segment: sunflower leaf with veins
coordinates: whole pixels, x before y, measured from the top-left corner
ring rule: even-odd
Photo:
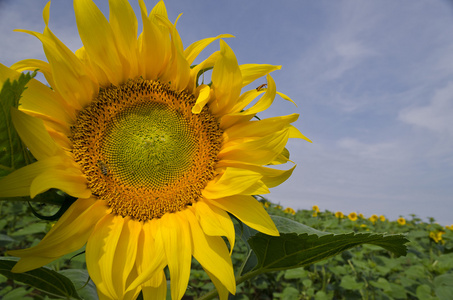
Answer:
[[[81,299],[70,279],[59,273],[48,268],[43,267],[23,273],[13,273],[11,270],[17,261],[8,257],[6,258],[0,258],[0,273],[8,278],[21,283],[31,286],[40,290],[51,296],[66,299]]]
[[[364,244],[371,244],[379,246],[391,252],[397,256],[406,255],[407,249],[405,245],[408,241],[403,235],[395,235],[364,233],[355,233],[333,234],[319,231],[289,219],[283,217],[271,216],[280,232],[280,236],[276,237],[258,233],[247,241],[257,257],[258,262],[250,273],[242,275],[249,278],[253,274],[257,275],[262,273],[306,266],[331,257],[341,253],[346,250]]]
[[[26,147],[20,139],[13,125],[10,112],[11,107],[18,108],[22,92],[26,89],[27,83],[36,75],[36,71],[32,73],[22,74],[16,81],[6,80],[0,92],[0,177],[4,176],[15,170],[31,163],[34,159]]]

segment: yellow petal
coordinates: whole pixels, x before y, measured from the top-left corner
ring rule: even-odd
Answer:
[[[168,82],[174,90],[180,91],[186,88],[189,82],[190,72],[190,66],[184,56],[182,43],[178,32],[173,24],[166,18],[160,15],[156,15],[156,19],[157,19],[168,28],[169,33],[170,32],[172,44],[171,45],[171,57],[168,65],[161,77],[162,82]]]
[[[124,221],[121,216],[117,216],[110,214],[106,214],[97,224],[88,240],[86,248],[86,258],[87,268],[91,278],[96,285],[97,289],[101,289],[102,293],[114,299],[119,299],[114,282],[114,277],[121,276],[123,274],[113,274],[113,270],[115,262],[115,254],[123,227]]]
[[[211,273],[233,294],[236,292],[236,284],[231,261],[228,250],[222,238],[213,236],[205,235],[194,215],[189,210],[184,211],[190,225],[193,247],[193,256],[203,267]]]
[[[248,105],[257,97],[261,94],[264,93],[264,90],[257,91],[256,89],[252,89],[241,94],[233,108],[231,110],[232,113],[236,113],[240,114],[244,109],[247,105]]]
[[[21,104],[20,109],[40,113],[51,117],[60,123],[72,123],[75,117],[75,110],[71,107],[56,93],[48,87],[35,79],[31,79],[27,84],[27,88],[23,91],[21,100],[20,101]],[[0,63],[0,83],[2,83],[8,79],[13,80],[19,79],[20,73],[5,66]]]
[[[220,300],[227,300],[229,295],[229,291],[228,290],[222,283],[219,279],[217,279],[214,275],[204,268],[203,268],[206,273],[207,273],[214,285],[218,293],[219,297]]]
[[[60,156],[46,158],[33,163],[14,171],[6,176],[0,179],[0,197],[9,197],[30,196],[30,187],[34,179],[41,174],[45,172],[66,166],[65,162],[64,162]]]
[[[166,8],[164,1],[160,0],[153,8],[150,14],[155,15],[160,15],[167,19],[168,19],[168,16]]]
[[[250,115],[239,113],[231,113],[233,114],[228,114],[221,117],[220,120],[220,128],[224,130],[231,127],[236,124],[240,123],[244,123],[250,121],[254,116],[255,115]]]
[[[128,78],[134,78],[138,76],[137,40],[137,18],[131,6],[127,0],[109,0],[110,12],[109,20],[118,50],[121,55],[120,57],[124,76]]]
[[[168,268],[170,273],[171,291],[171,295],[172,299],[181,299],[184,294],[188,284],[190,273],[192,253],[192,247],[188,221],[179,213],[173,214],[167,213],[160,219],[158,232],[156,238],[156,243],[161,243],[163,244],[168,263]]]
[[[212,69],[216,61],[219,59],[220,55],[220,51],[217,51],[213,53],[206,59],[199,64],[194,67],[190,69],[190,79],[188,85],[188,91],[193,93],[195,90],[197,86],[198,82],[198,77],[201,76],[202,72],[207,72],[207,71]],[[201,83],[204,84],[204,81]]]
[[[210,108],[211,112],[215,115],[222,115],[230,112],[231,109],[235,104],[240,94],[242,87],[242,77],[235,54],[229,46],[222,40],[220,40],[220,53],[221,57],[215,63],[212,73],[212,85],[215,95],[215,101],[212,102]]]
[[[279,234],[277,229],[274,224],[272,220],[262,206],[256,199],[251,196],[238,195],[220,199],[208,200],[212,204],[234,215],[244,223],[249,226],[261,232],[269,235],[278,236]]]
[[[206,198],[211,199],[216,199],[239,194],[248,195],[269,193],[268,188],[261,182],[262,175],[252,171],[236,168],[228,167],[225,171],[218,179],[209,182],[201,194]]]
[[[242,85],[245,86],[249,84],[255,80],[272,72],[276,70],[280,70],[282,66],[277,66],[265,64],[244,64],[239,66],[240,69],[242,74],[243,80],[243,81]]]
[[[197,88],[198,92],[198,96],[195,104],[192,108],[192,113],[197,114],[199,114],[203,108],[210,99],[211,90],[209,86],[204,84],[202,84]]]
[[[16,30],[31,34],[38,38],[42,42],[45,53],[51,67],[55,86],[51,87],[58,92],[72,106],[77,109],[80,109],[90,102],[95,94],[97,94],[99,88],[97,80],[72,52],[53,34],[47,26],[46,27],[43,34],[36,32],[25,30]]]
[[[26,144],[28,148],[35,158],[39,160],[45,158],[56,155],[59,151],[58,147],[45,128],[42,120],[32,117],[14,108],[11,108],[11,114],[12,120],[17,131],[22,141]]]
[[[292,115],[274,117],[251,122],[241,123],[226,129],[224,132],[224,139],[227,141],[246,136],[253,137],[261,137],[267,135],[271,132],[279,131],[285,128],[291,126],[288,124],[295,122],[298,118],[300,114],[290,114]]]
[[[289,129],[287,128],[263,137],[253,138],[247,138],[243,141],[234,140],[234,141],[225,143],[218,156],[221,159],[245,162],[261,165],[266,165],[273,161],[282,151],[287,143],[289,136]]]
[[[244,111],[243,114],[255,114],[263,111],[270,107],[273,102],[274,99],[276,94],[276,86],[274,81],[270,75],[266,76],[268,84],[268,87],[265,93],[257,102],[257,103],[250,108]]]
[[[167,260],[165,255],[164,246],[162,242],[156,243],[154,236],[155,236],[159,220],[151,220],[143,224],[141,236],[138,242],[137,262],[136,263],[138,276],[134,280],[129,286],[127,290],[132,290],[140,286],[151,278],[155,278],[156,274],[160,274],[165,266],[167,265]],[[148,254],[153,253],[153,256]]]
[[[289,130],[290,135],[289,138],[298,138],[303,139],[311,143],[312,141],[304,135],[295,127],[291,125],[290,126],[290,132]]]
[[[144,71],[146,75],[146,79],[155,80],[159,78],[167,65],[170,58],[170,52],[171,44],[168,29],[158,25],[156,19],[151,14],[149,19],[147,13],[146,6],[143,0],[139,0],[143,25],[143,31],[140,40],[141,41],[139,49],[141,56],[141,61],[144,66]],[[156,6],[160,5],[160,1]],[[160,45],[157,48],[156,45]]]
[[[35,71],[37,68],[45,77],[47,82],[52,86],[54,86],[53,76],[52,74],[50,65],[48,63],[41,60],[33,59],[27,59],[17,62],[12,65],[11,64],[11,69],[15,70],[19,72],[28,71]]]
[[[110,86],[111,83],[106,74],[98,64],[89,56],[84,47],[82,47],[76,51],[75,54],[84,65],[94,74],[98,83],[100,87],[106,87]]]
[[[50,189],[55,188],[63,191],[72,196],[79,198],[89,198],[91,195],[91,190],[88,188],[86,179],[79,170],[76,174],[72,169],[60,170],[54,170],[47,170],[38,175],[32,182],[30,188],[30,197],[33,198],[37,195]]]
[[[277,92],[277,94],[283,98],[285,100],[292,102],[297,108],[297,105],[291,98],[284,94],[280,92]]]
[[[289,159],[290,155],[289,150],[286,148],[284,148],[282,152],[271,162],[270,161],[269,165],[277,165],[284,164],[290,161],[291,162],[293,162]]]
[[[90,0],[74,0],[74,7],[79,34],[87,53],[94,62],[104,71],[110,82],[114,85],[118,85],[124,82],[126,79],[122,71],[122,67],[115,41],[112,29],[106,18],[94,3]]]
[[[17,30],[19,31],[28,33],[35,36],[41,40],[47,58],[51,66],[54,82],[54,86],[51,87],[59,93],[75,109],[82,109],[93,97],[98,90],[97,85],[97,81],[93,81],[91,77],[87,74],[87,71],[74,54],[59,40],[56,41],[48,36],[35,32],[23,30]]]
[[[206,38],[195,42],[189,46],[184,50],[184,55],[189,64],[190,66],[202,50],[214,41],[221,38],[230,38],[235,37],[229,34],[221,34],[216,37]]]
[[[275,187],[279,185],[285,181],[290,177],[296,166],[294,166],[288,170],[282,170],[261,166],[250,164],[234,161],[221,160],[218,164],[218,167],[230,167],[241,168],[253,171],[262,174],[261,180],[266,186],[270,188]]]
[[[211,204],[204,201],[198,201],[192,205],[193,210],[196,216],[199,223],[205,234],[212,236],[226,236],[230,244],[231,253],[235,243],[235,233],[234,226],[230,218],[226,212]]]
[[[38,115],[40,114],[31,113],[27,111],[26,113],[34,117],[42,119],[46,128],[46,129],[51,137],[59,147],[64,149],[68,149],[72,148],[72,143],[68,136],[71,136],[71,132],[66,129],[68,128],[64,127],[60,127],[59,124],[54,123],[51,119],[46,116]]]
[[[245,107],[251,103],[256,97],[264,92],[264,90],[259,90],[254,89],[246,92],[241,95],[230,112],[233,116],[235,115],[239,116],[244,115],[254,115],[259,112],[263,111],[270,107],[275,97],[276,93],[276,86],[274,81],[270,75],[267,75],[266,78],[268,83],[268,87],[265,91],[264,95],[251,107],[244,111]]]
[[[13,267],[13,272],[25,272],[43,266],[64,255],[80,249],[87,241],[95,225],[102,216],[106,214],[107,207],[103,201],[97,201],[92,198],[90,199],[80,199],[73,203],[60,219],[45,236],[39,244],[31,248],[20,250],[8,251],[10,255],[21,257],[21,260]]]
[[[167,289],[167,283],[164,272],[159,272],[161,273],[155,276],[161,276],[160,284],[156,286],[146,283],[142,285],[143,297],[143,299],[152,300],[157,300],[166,299]]]
[[[131,219],[127,217],[121,218],[124,223],[115,251],[112,272],[113,285],[119,298],[124,299],[126,294],[128,276],[134,273],[138,247],[138,242],[142,229],[142,223]],[[134,290],[133,292],[128,294],[134,294]]]

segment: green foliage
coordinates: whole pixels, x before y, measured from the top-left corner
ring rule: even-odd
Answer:
[[[315,214],[313,210],[300,210],[294,216],[285,212],[279,207],[267,202],[269,213],[282,216],[305,224],[319,230],[333,232],[339,234],[352,231],[358,234],[377,232],[393,234],[404,234],[409,241],[407,255],[398,257],[394,254],[372,244],[367,244],[352,248],[328,259],[306,266],[293,269],[273,272],[259,275],[253,279],[238,286],[238,292],[232,299],[450,299],[452,294],[453,282],[452,278],[453,274],[453,231],[437,224],[432,219],[430,223],[425,223],[414,216],[404,226],[395,221],[379,221],[373,222],[360,216],[356,221],[351,221],[347,217],[342,219],[336,218],[333,213],[328,211]],[[443,232],[442,239],[437,242],[430,237],[430,232]],[[247,257],[247,247],[243,246],[241,251],[238,244],[238,251],[244,252],[243,257]],[[261,284],[257,287],[256,281],[266,281],[266,288]]]
[[[415,218],[402,226],[394,221],[371,221],[363,218],[353,221],[346,218],[338,219],[330,211],[322,212],[313,217],[313,210],[300,210],[294,215],[288,214],[271,204],[268,210],[282,233],[281,237],[268,237],[238,223],[236,227],[238,238],[232,256],[233,263],[239,283],[236,295],[231,299],[449,299],[453,288],[453,231],[434,223],[424,223]],[[31,215],[29,207],[16,202],[0,202],[0,255],[8,250],[28,247],[37,243],[49,229],[51,224],[37,219]],[[84,261],[84,255],[74,256],[83,250],[65,256],[46,267],[71,280],[76,293],[70,298],[97,299],[95,286],[89,279]],[[0,275],[0,299],[48,299],[57,297],[54,291],[43,291],[43,286],[21,285],[22,280],[7,278]],[[209,298],[214,288],[207,275],[195,259],[192,265],[191,275],[185,299],[200,297]],[[290,263],[295,257],[286,257],[288,252],[271,250],[279,245],[278,238],[284,244],[289,242],[297,246],[298,252],[311,256],[310,249],[316,245],[318,250],[332,248],[331,252],[320,251],[317,258],[306,263],[298,258]],[[59,208],[46,206],[36,207],[43,214],[51,214]],[[430,232],[444,231],[439,242],[435,242],[430,236]],[[406,256],[400,256],[404,251],[402,232],[409,241]],[[21,234],[20,228],[27,230],[29,234]],[[50,280],[46,275],[41,275],[42,280]],[[382,246],[388,247],[392,245],[391,251],[385,250]],[[328,240],[332,243],[327,247],[323,244]],[[277,265],[281,262],[285,262],[284,266]],[[292,269],[282,270],[288,266]],[[322,259],[328,255],[330,259]],[[262,251],[267,247],[268,251]]]
[[[265,272],[310,265],[315,262],[334,256],[343,252],[343,251],[366,243],[375,244],[394,251],[396,255],[405,255],[405,249],[404,244],[408,241],[400,235],[392,236],[386,236],[382,234],[372,234],[366,233],[356,234],[354,233],[319,236],[315,235],[288,233],[283,233],[278,237],[269,236],[259,233],[249,239],[249,243],[254,251],[258,258],[258,266],[254,269],[261,269]]]
[[[0,273],[10,279],[36,288],[43,291],[52,296],[64,299],[81,299],[78,295],[72,282],[66,277],[54,271],[47,268],[41,268],[23,273],[12,273],[10,269],[15,265],[16,261],[5,258],[0,258]]]
[[[0,92],[0,177],[6,175],[15,170],[32,162],[34,159],[20,139],[13,125],[10,112],[12,108],[18,108],[22,92],[26,89],[26,84],[36,75],[36,71],[33,73],[21,74],[18,80],[11,82],[9,79],[5,81]]]

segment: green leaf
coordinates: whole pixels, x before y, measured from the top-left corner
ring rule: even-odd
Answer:
[[[11,117],[10,111],[12,107],[18,108],[22,92],[26,89],[26,84],[36,75],[36,71],[32,73],[21,74],[19,78],[12,82],[9,79],[5,81],[0,92],[0,178],[21,167],[31,163],[34,159],[24,144],[23,144],[14,128]]]
[[[353,276],[347,275],[342,278],[340,285],[342,287],[345,289],[350,290],[359,290],[363,288],[364,287],[364,283],[362,282],[357,282],[356,280]]]
[[[0,299],[5,300],[15,300],[19,299],[24,300],[33,300],[33,298],[31,297],[27,297],[28,294],[30,294],[30,291],[23,287],[19,287],[21,288],[16,288],[11,290],[7,293]]]
[[[318,291],[315,295],[315,300],[329,300],[333,298],[328,296],[330,295],[328,295],[323,291]]]
[[[426,300],[432,299],[436,299],[432,296],[432,292],[430,287],[426,284],[421,284],[423,285],[419,285],[416,290],[416,295],[418,299],[428,299]]]
[[[303,268],[296,268],[294,269],[290,269],[285,271],[284,276],[285,279],[294,279],[307,278],[308,276],[308,271],[307,271]]]
[[[38,233],[46,233],[47,231],[47,224],[45,223],[32,223],[10,234],[11,237],[14,237],[28,235],[32,235]]]
[[[280,233],[279,237],[270,236],[260,233],[258,233],[248,239],[248,243],[255,254],[257,258],[258,262],[253,269],[254,274],[300,267],[307,266],[341,253],[346,250],[364,244],[371,244],[379,246],[392,252],[397,256],[405,255],[408,251],[405,245],[408,241],[403,235],[392,235],[364,233],[331,234],[326,232],[322,232],[305,225],[283,217],[275,216],[271,216],[275,223]],[[248,271],[250,267],[243,269]]]
[[[87,300],[98,300],[98,296],[95,284],[93,282],[90,278],[87,270],[83,269],[65,269],[67,270],[62,270],[58,272],[68,278],[72,281],[78,293],[82,299]]]
[[[9,257],[0,257],[0,273],[10,279],[36,288],[52,296],[67,299],[81,299],[77,293],[73,284],[70,279],[52,270],[43,267],[23,273],[14,273],[10,271],[17,262]]]
[[[395,299],[407,299],[407,294],[405,288],[398,284],[392,283],[389,282],[389,283],[391,290],[388,292],[385,293]]]
[[[296,300],[300,299],[299,292],[299,290],[293,287],[289,286],[284,289],[282,293],[275,293],[272,295],[276,298],[278,298],[288,300]]]
[[[303,234],[305,233],[311,235],[315,234],[316,235],[321,236],[325,235],[329,235],[331,233],[320,231],[308,226],[290,219],[283,217],[274,215],[270,215],[270,216],[274,222],[280,233],[292,233]]]
[[[391,288],[389,282],[384,278],[380,277],[377,281],[370,281],[369,283],[373,286],[381,289],[385,292],[391,291]]]
[[[437,297],[441,300],[447,299],[451,299],[451,295],[453,295],[453,274],[443,274],[434,278],[434,289]]]
[[[4,234],[0,234],[0,245],[2,245],[2,243],[7,243],[15,241],[14,239],[9,236]]]
[[[259,233],[249,239],[249,243],[258,258],[258,264],[254,269],[262,269],[266,272],[298,267],[306,266],[333,256],[339,254],[345,250],[367,243],[378,245],[392,252],[398,256],[406,254],[406,248],[404,244],[409,241],[400,235],[391,235],[364,233],[333,234],[320,236],[314,235],[290,233],[283,233],[278,237],[269,236]]]

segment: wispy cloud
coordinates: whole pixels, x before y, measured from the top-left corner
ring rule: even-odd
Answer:
[[[426,105],[406,108],[400,112],[398,117],[402,121],[415,126],[429,129],[436,134],[448,136],[449,138],[453,138],[453,82],[449,82],[447,85],[435,91],[433,96]]]

